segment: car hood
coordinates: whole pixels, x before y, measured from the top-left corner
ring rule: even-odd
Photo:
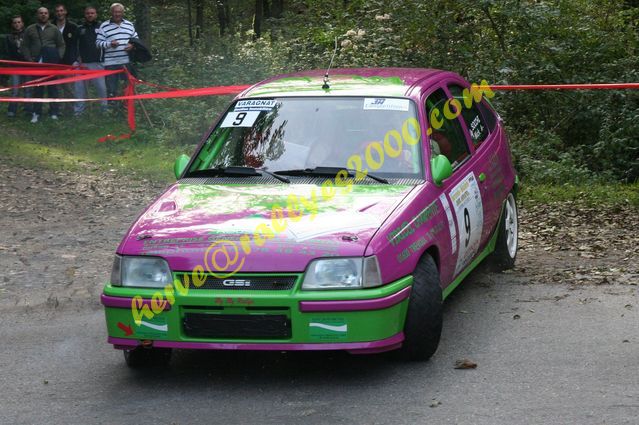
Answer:
[[[414,187],[413,185],[354,185],[350,191],[340,187],[332,197],[319,186],[311,184],[241,185],[223,185],[176,183],[155,201],[135,222],[118,248],[118,253],[125,255],[156,255],[167,259],[172,270],[189,272],[198,264],[213,272],[228,271],[241,268],[241,272],[302,272],[313,258],[332,256],[363,256],[369,241],[389,215]],[[272,220],[273,209],[278,212],[277,221]]]

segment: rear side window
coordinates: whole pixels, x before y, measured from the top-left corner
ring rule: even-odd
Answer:
[[[450,85],[449,89],[454,98],[458,100],[462,106],[462,110],[461,115],[468,129],[473,144],[477,147],[488,137],[489,132],[488,127],[476,103],[471,99],[464,99],[463,92],[463,88],[457,85]]]
[[[430,137],[430,145],[432,156],[442,154],[448,158],[454,168],[470,156],[468,145],[459,120],[455,118],[449,119],[444,116],[446,105],[448,98],[444,90],[438,89],[427,98],[426,103],[426,110],[429,123],[433,131]]]
[[[496,114],[492,108],[488,104],[488,103],[485,99],[478,104],[477,104],[490,131],[491,132],[495,131],[498,120]]]

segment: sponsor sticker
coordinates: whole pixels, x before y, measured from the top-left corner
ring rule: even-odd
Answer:
[[[449,228],[449,232],[451,239],[451,253],[455,255],[457,248],[456,240],[457,242],[455,224],[452,216],[449,202],[445,194],[441,194],[439,199],[443,206],[445,211],[448,223]]]
[[[409,99],[383,98],[365,98],[363,108],[365,110],[380,110],[403,111],[409,111]]]
[[[269,111],[273,109],[276,105],[276,101],[271,99],[254,99],[250,100],[241,100],[237,102],[235,106],[234,111],[239,112],[244,111]]]
[[[168,325],[165,317],[161,315],[157,315],[150,319],[144,317],[141,322],[139,326],[135,329],[135,335],[138,337],[152,338],[159,337],[166,337],[168,330]]]
[[[311,318],[309,322],[309,336],[311,339],[323,341],[330,341],[343,340],[347,338],[348,329],[348,325],[346,321],[343,317],[322,317],[320,318]]]
[[[478,184],[473,173],[470,173],[449,192],[449,196],[452,203],[459,230],[459,251],[455,271],[455,276],[468,265],[478,250],[483,227],[483,209],[481,196]]]

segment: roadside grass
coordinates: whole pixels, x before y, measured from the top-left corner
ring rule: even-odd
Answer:
[[[42,167],[53,170],[67,169],[82,172],[100,172],[113,170],[124,177],[167,183],[174,180],[173,163],[181,153],[192,154],[198,140],[180,140],[172,144],[164,143],[158,135],[161,130],[142,128],[129,139],[99,143],[98,139],[109,134],[117,135],[128,132],[124,117],[107,117],[98,113],[90,113],[81,119],[63,118],[56,122],[46,118],[36,124],[30,124],[26,118],[8,119],[3,113],[0,117],[0,155],[9,159],[14,164],[28,168]],[[525,203],[542,205],[558,202],[570,202],[576,205],[617,207],[622,206],[639,207],[639,183],[629,184],[613,183],[607,184],[584,181],[584,183],[555,185],[522,181],[519,199]]]
[[[166,183],[174,179],[172,170],[175,159],[182,153],[192,154],[197,140],[189,145],[184,141],[174,145],[158,142],[153,129],[140,129],[129,139],[98,142],[100,138],[110,134],[117,136],[129,132],[123,117],[106,117],[99,113],[90,113],[80,119],[69,117],[62,117],[56,122],[44,116],[38,124],[30,124],[26,115],[10,120],[3,113],[0,117],[0,155],[10,160],[15,165],[31,168],[43,167],[54,170],[64,169],[86,172],[98,172],[113,170],[120,175]]]
[[[561,185],[535,184],[529,186],[523,183],[520,193],[520,200],[533,204],[550,204],[558,202],[569,202],[575,204],[575,206],[600,206],[611,207],[630,206],[639,208],[639,182],[629,184],[615,183],[605,184],[601,183],[565,184]]]

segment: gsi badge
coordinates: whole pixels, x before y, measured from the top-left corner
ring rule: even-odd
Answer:
[[[222,282],[224,286],[241,287],[247,287],[251,285],[251,281],[250,280],[238,279],[227,279]]]

